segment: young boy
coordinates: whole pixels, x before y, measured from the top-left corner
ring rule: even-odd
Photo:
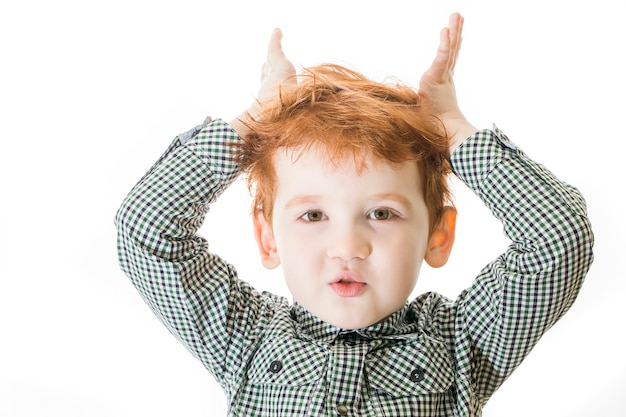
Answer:
[[[477,416],[490,396],[519,364],[539,339],[571,306],[592,260],[592,235],[581,194],[527,157],[497,129],[477,131],[463,116],[456,103],[452,76],[461,41],[463,19],[455,13],[442,33],[437,57],[421,80],[419,93],[405,86],[377,84],[354,72],[334,65],[311,68],[298,77],[281,49],[281,33],[273,32],[258,102],[231,124],[211,120],[176,139],[163,156],[132,190],[117,213],[120,265],[159,318],[205,366],[225,389],[231,416]],[[447,176],[451,171],[469,185],[500,220],[512,242],[507,251],[484,268],[472,285],[453,301],[431,292],[408,302],[423,260],[435,268],[445,265],[453,245],[456,213],[448,199]],[[254,196],[253,219],[263,265],[271,269],[281,265],[295,303],[265,292],[258,292],[237,277],[236,269],[208,251],[207,242],[196,234],[210,205],[241,172],[246,172]]]

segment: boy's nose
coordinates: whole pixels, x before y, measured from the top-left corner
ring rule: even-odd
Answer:
[[[327,247],[327,254],[330,259],[339,259],[347,261],[358,259],[365,259],[370,255],[372,248],[369,240],[362,231],[351,229],[343,232],[334,234],[330,242]]]

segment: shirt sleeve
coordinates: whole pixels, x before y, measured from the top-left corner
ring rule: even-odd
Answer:
[[[547,330],[569,309],[577,295],[592,261],[593,234],[586,213],[586,204],[578,190],[559,180],[547,169],[530,159],[501,132],[496,128],[478,132],[452,154],[452,164],[457,176],[473,190],[500,221],[511,244],[504,253],[484,268],[471,287],[462,293],[457,302],[456,334],[457,352],[471,352],[466,377],[481,406],[521,362]]]
[[[264,312],[264,298],[243,281],[239,281],[233,267],[209,251],[208,242],[197,234],[211,203],[232,183],[240,171],[233,160],[234,145],[240,140],[234,131],[222,120],[214,120],[178,136],[166,152],[130,192],[117,212],[118,252],[120,265],[144,299],[164,324],[211,372],[223,386],[232,369],[240,368],[250,345],[254,340],[259,318]]]

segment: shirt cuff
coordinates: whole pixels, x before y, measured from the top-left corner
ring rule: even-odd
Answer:
[[[485,129],[477,132],[464,141],[451,155],[451,161],[453,170],[460,179],[473,189],[480,189],[482,182],[497,165],[502,161],[523,155],[523,153],[495,124],[492,129]]]
[[[202,124],[198,125],[187,131],[180,134],[176,137],[180,145],[184,145],[186,143],[192,138],[198,134],[201,130],[214,120],[209,116],[207,116]]]

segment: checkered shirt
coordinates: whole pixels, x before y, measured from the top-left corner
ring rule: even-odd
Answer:
[[[275,295],[258,291],[239,278],[233,266],[208,251],[208,242],[197,234],[209,206],[239,174],[231,144],[240,140],[230,126],[221,120],[210,121],[176,138],[170,147],[126,197],[116,216],[120,265],[149,306],[173,334],[198,358],[222,386],[228,401],[230,416],[468,416],[479,416],[486,401],[519,364],[540,338],[572,305],[592,260],[593,237],[586,214],[585,202],[577,190],[555,178],[548,170],[528,158],[496,128],[477,132],[452,154],[452,164],[456,175],[474,191],[502,223],[511,243],[508,250],[484,268],[472,285],[453,301],[435,293],[423,294],[380,323],[355,331],[346,331],[323,322],[297,304]]]

